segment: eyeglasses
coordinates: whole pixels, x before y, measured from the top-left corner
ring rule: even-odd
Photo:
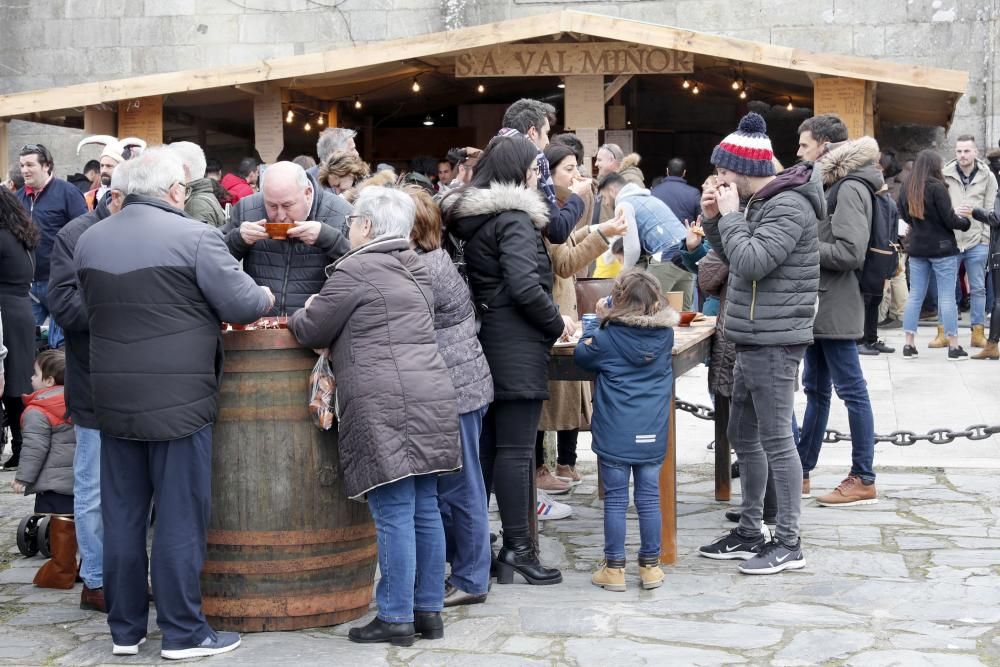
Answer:
[[[344,216],[349,226],[353,225],[354,223],[353,221],[357,219],[363,219],[368,217],[362,214],[351,214],[353,215]]]

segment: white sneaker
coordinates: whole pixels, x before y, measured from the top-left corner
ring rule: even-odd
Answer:
[[[146,638],[141,638],[137,644],[131,645],[121,645],[113,644],[112,653],[117,656],[128,656],[137,655],[140,645],[146,642]]]
[[[572,507],[567,504],[556,501],[544,491],[540,490],[536,490],[537,496],[537,506],[536,508],[538,520],[549,520],[562,519],[568,517],[572,514]]]

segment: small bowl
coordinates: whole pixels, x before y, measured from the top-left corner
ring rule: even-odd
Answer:
[[[294,223],[271,223],[269,222],[264,225],[267,233],[271,239],[280,240],[286,240],[288,230],[295,226]]]
[[[679,326],[684,327],[689,327],[696,316],[697,317],[698,313],[694,311],[683,311],[679,313],[680,317],[680,321]]]

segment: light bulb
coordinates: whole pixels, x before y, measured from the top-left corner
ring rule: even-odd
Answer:
[[[747,93],[745,89],[740,91],[739,97],[742,101],[743,100],[747,99]]]
[[[290,109],[289,109],[286,116],[286,123],[292,123],[294,119],[294,112]]]
[[[354,108],[359,110],[362,109],[362,103],[359,96],[355,94],[354,101]]]
[[[432,126],[434,125],[434,121],[430,114],[428,114],[425,118],[423,122],[423,125],[428,126]]]
[[[685,79],[682,83],[682,88],[687,89],[691,88],[691,84],[689,80]]]
[[[477,87],[477,92],[481,94],[485,92],[486,88],[485,87],[482,83],[479,83]]]
[[[558,82],[557,87],[561,89],[565,89],[566,85],[565,86],[565,81],[561,79],[559,83]]]
[[[738,80],[734,80],[731,85],[732,85],[732,89],[735,91],[740,89],[740,84]]]
[[[787,111],[791,112],[794,109],[793,104],[791,100],[790,99],[786,107]]]
[[[416,77],[414,77],[412,86],[411,88],[414,93],[416,93],[420,92],[421,88],[421,87]]]
[[[324,125],[324,114],[320,113],[317,118],[317,125],[321,126]]]
[[[698,85],[699,84],[695,84],[693,88],[691,90],[692,94],[697,95],[700,93],[700,89]]]
[[[304,126],[304,128],[303,128],[305,132],[310,132],[312,128],[310,123],[307,121]]]

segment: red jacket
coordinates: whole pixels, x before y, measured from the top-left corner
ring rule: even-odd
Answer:
[[[246,180],[235,174],[230,173],[224,175],[221,181],[221,185],[232,195],[233,203],[238,202],[241,198],[250,196],[254,194],[253,190]]]

